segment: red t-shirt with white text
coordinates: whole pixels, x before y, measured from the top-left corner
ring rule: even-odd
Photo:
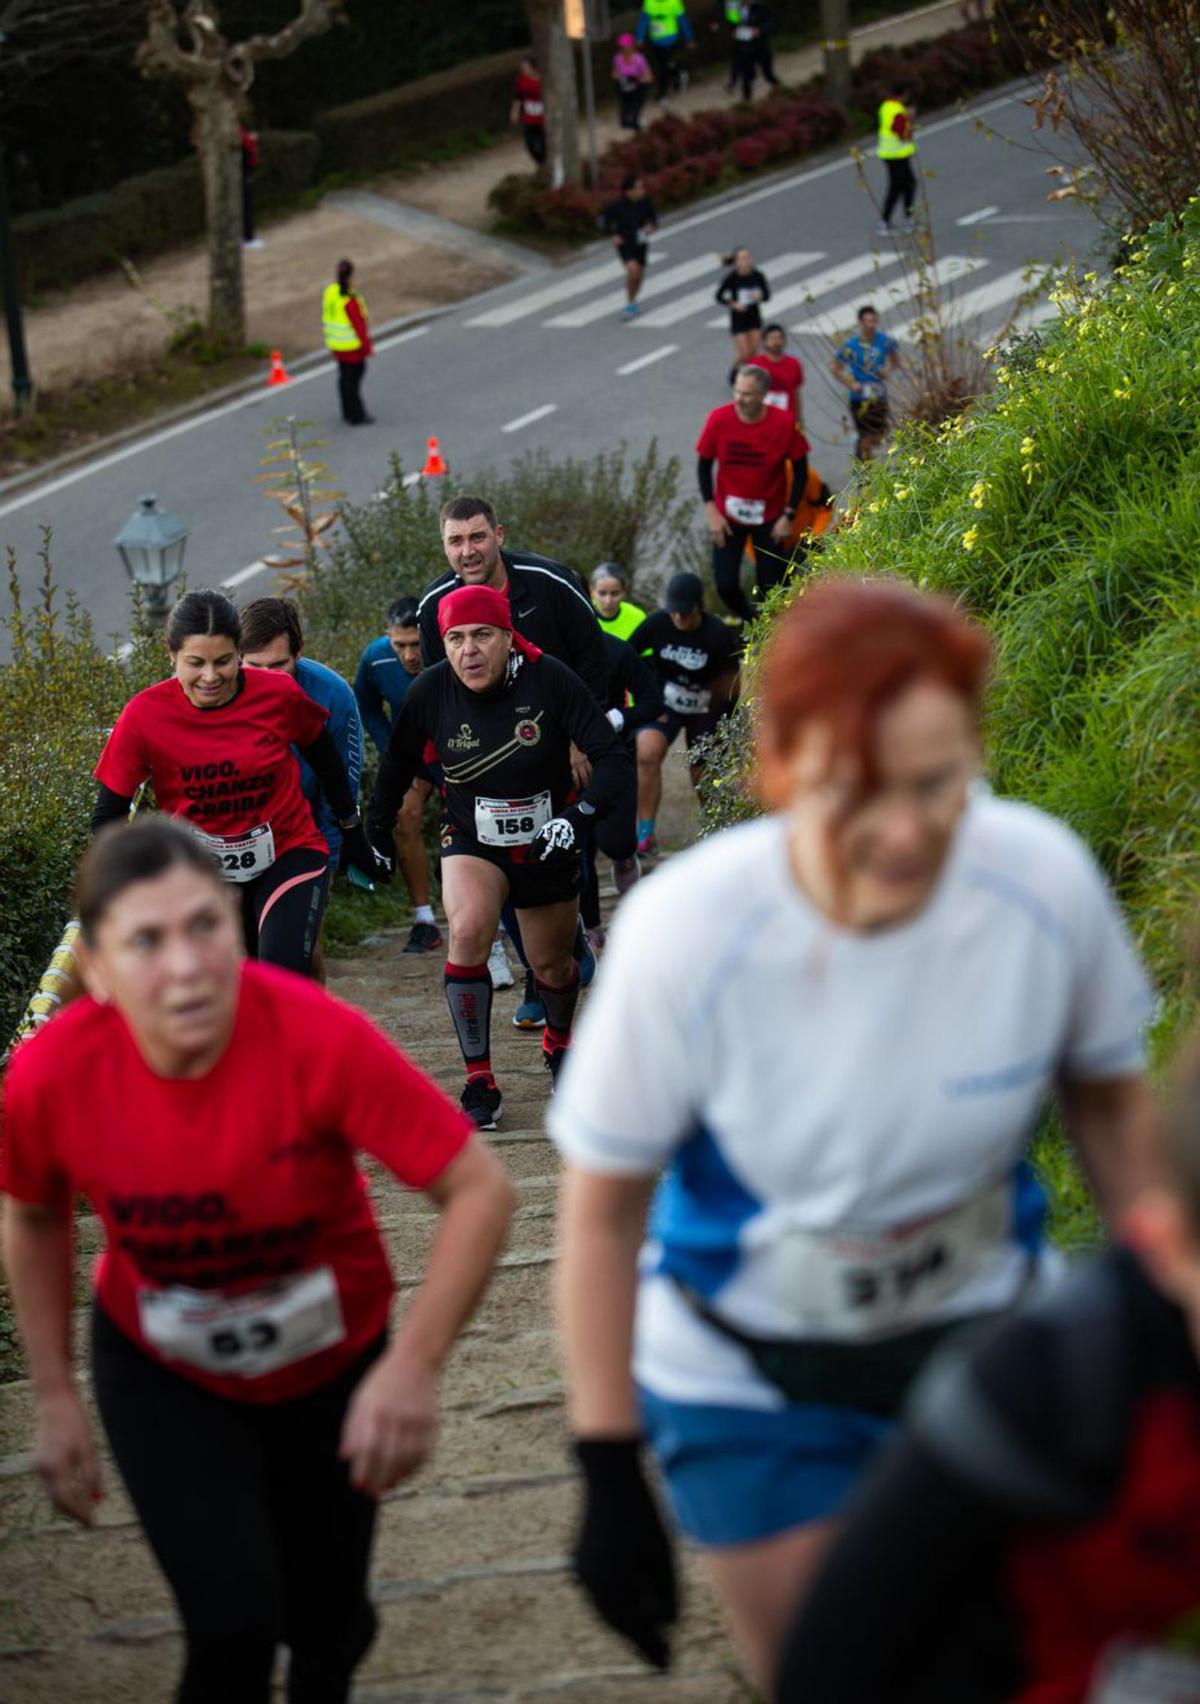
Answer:
[[[752,424],[741,421],[732,402],[711,411],[696,447],[699,457],[715,458],[718,464],[714,493],[717,507],[727,519],[747,525],[770,523],[779,516],[786,502],[786,463],[806,458],[809,443],[792,418],[777,408],[767,408],[760,420]]]
[[[520,103],[520,122],[524,125],[544,125],[545,115],[542,84],[540,77],[519,73],[516,79],[516,96]]]
[[[768,375],[772,385],[765,398],[768,405],[785,411],[794,419],[796,415],[797,396],[804,383],[803,367],[798,358],[789,354],[783,354],[777,361],[760,351],[743,364],[761,367]]]
[[[190,702],[173,676],[136,694],[120,714],[93,774],[119,796],[132,796],[144,781],[151,780],[159,810],[185,817],[205,833],[229,839],[246,835],[261,824],[270,824],[276,857],[298,846],[328,852],[301,788],[299,767],[290,746],[311,744],[325,727],[329,714],[287,675],[263,669],[243,670],[241,690],[227,705],[201,710]]]
[[[5,1084],[0,1188],[21,1201],[69,1208],[76,1191],[86,1196],[103,1222],[107,1243],[93,1273],[98,1301],[119,1329],[160,1360],[143,1333],[139,1293],[177,1285],[230,1297],[318,1268],[332,1269],[344,1327],[342,1340],[256,1378],[210,1373],[183,1361],[165,1360],[175,1371],[224,1396],[251,1402],[283,1401],[323,1385],[355,1360],[385,1327],[394,1282],[354,1153],[360,1148],[383,1162],[404,1185],[420,1189],[434,1181],[469,1141],[475,1126],[366,1017],[308,981],[269,965],[243,962],[236,1024],[228,1049],[209,1073],[197,1079],[163,1079],[144,1061],[120,1012],[83,997],[13,1053]]]

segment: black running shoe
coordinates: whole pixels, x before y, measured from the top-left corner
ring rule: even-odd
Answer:
[[[561,1071],[568,1054],[569,1048],[563,1047],[552,1051],[543,1049],[543,1062],[551,1078],[551,1093],[553,1094]]]
[[[423,954],[432,952],[443,946],[444,939],[436,924],[418,922],[413,925],[407,942],[402,952],[406,954]]]
[[[487,1083],[480,1077],[469,1080],[462,1091],[461,1102],[463,1109],[480,1130],[491,1130],[496,1128],[500,1118],[502,1107],[502,1097],[498,1088]]]

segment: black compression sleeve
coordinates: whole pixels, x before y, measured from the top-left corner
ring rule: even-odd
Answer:
[[[127,820],[132,803],[132,796],[119,795],[101,782],[98,786],[98,791],[91,821],[91,831],[93,835],[102,827],[110,822]]]
[[[701,497],[706,503],[714,499],[713,458],[700,456],[697,463],[697,473]]]
[[[1008,1626],[999,1601],[1000,1564],[1008,1534],[1000,1509],[971,1492],[914,1443],[904,1438],[886,1453],[847,1512],[848,1524],[835,1540],[786,1642],[775,1696],[779,1704],[862,1704],[862,1700],[887,1698],[890,1704],[986,1704],[1011,1697],[1016,1654],[1007,1640]],[[981,1664],[980,1641],[1003,1648]]]
[[[412,699],[418,690],[414,684],[395,718],[387,745],[381,756],[379,769],[368,807],[367,819],[372,839],[377,845],[386,845],[390,839],[400,806],[417,772],[427,736]]]
[[[602,818],[620,802],[629,778],[632,760],[623,743],[619,741],[598,704],[580,680],[566,666],[553,667],[553,659],[542,659],[552,664],[545,676],[558,719],[576,745],[585,753],[592,765],[592,777],[576,803],[591,806],[593,811],[584,814]]]
[[[629,689],[635,701],[625,709],[625,731],[633,731],[658,719],[663,713],[664,708],[660,684],[655,674],[643,657],[636,655],[630,670]]]
[[[314,773],[336,819],[343,821],[355,815],[359,807],[335,740],[326,726],[311,744],[299,747]]]

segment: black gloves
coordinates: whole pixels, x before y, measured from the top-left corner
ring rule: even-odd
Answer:
[[[343,857],[345,862],[356,867],[372,881],[384,884],[390,883],[392,871],[392,859],[381,856],[368,839],[360,823],[356,822],[351,826],[343,828]]]
[[[672,1548],[653,1494],[642,1472],[639,1439],[578,1439],[573,1446],[585,1480],[583,1513],[572,1556],[577,1580],[608,1625],[632,1643],[649,1664],[666,1671],[670,1663],[669,1629],[679,1616],[679,1595]]]

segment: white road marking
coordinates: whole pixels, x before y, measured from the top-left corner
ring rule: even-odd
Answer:
[[[79,482],[109,469],[194,430],[244,409],[278,400],[278,393],[267,392],[265,388],[255,391],[138,440],[93,462],[87,463],[47,483],[36,487],[0,507],[1,519],[36,502],[49,498]],[[286,391],[319,378],[329,381],[332,375],[330,366],[321,364],[292,377]],[[426,325],[399,333],[375,346],[377,353],[427,334],[431,328]]]
[[[261,573],[269,570],[270,565],[261,559],[252,563],[223,580],[220,584],[227,589],[233,589]]]
[[[958,218],[956,224],[963,227],[969,226],[990,218],[999,212],[999,208],[993,205],[979,209]]]
[[[911,299],[930,283],[946,284],[988,265],[986,261],[978,257],[946,256],[929,269],[914,270],[903,280],[889,285],[875,293],[882,313],[904,301]],[[829,336],[853,321],[859,302],[857,296],[843,300],[823,314],[792,325],[791,330],[796,335]]]
[[[717,263],[711,254],[706,254],[682,263],[663,272],[648,271],[639,296],[639,302],[663,294],[704,274],[713,274],[717,269]],[[624,289],[619,289],[581,307],[571,309],[544,322],[550,328],[581,327],[603,317],[618,314],[627,300]]]
[[[500,429],[503,433],[513,433],[543,418],[556,411],[558,405],[552,404],[545,404],[503,425]]]
[[[616,373],[620,376],[628,375],[657,362],[677,352],[679,345],[668,344],[635,359],[616,369]]]
[[[941,320],[950,327],[959,326],[1009,299],[1016,300],[1024,293],[1036,287],[1038,279],[1027,265],[995,278],[959,298],[951,298],[945,303]],[[899,339],[912,340],[916,329],[925,316],[919,315],[892,331],[892,335]]]
[[[465,325],[476,327],[498,327],[507,325],[571,298],[604,285],[610,285],[621,277],[621,263],[614,248],[607,260],[541,289],[526,293],[518,298],[466,320]],[[667,257],[664,250],[651,248],[648,260],[654,265]]]
[[[776,319],[782,313],[871,273],[877,273],[898,263],[899,255],[882,255],[869,251],[853,259],[824,269],[773,295],[768,306],[771,317]],[[707,322],[708,328],[719,328],[728,324],[725,316],[717,316]]]
[[[1020,311],[1011,322],[994,326],[986,333],[981,333],[980,342],[984,349],[994,344],[1002,337],[1029,331],[1058,317],[1061,311],[1061,304],[1045,300]]]
[[[708,308],[713,304],[722,270],[718,264],[711,267],[714,282],[704,289],[686,293],[663,306],[639,317],[637,324],[656,328],[669,326],[690,315]],[[824,258],[824,251],[787,253],[762,260],[761,267],[769,282]],[[772,310],[771,300],[761,305],[768,317]]]

